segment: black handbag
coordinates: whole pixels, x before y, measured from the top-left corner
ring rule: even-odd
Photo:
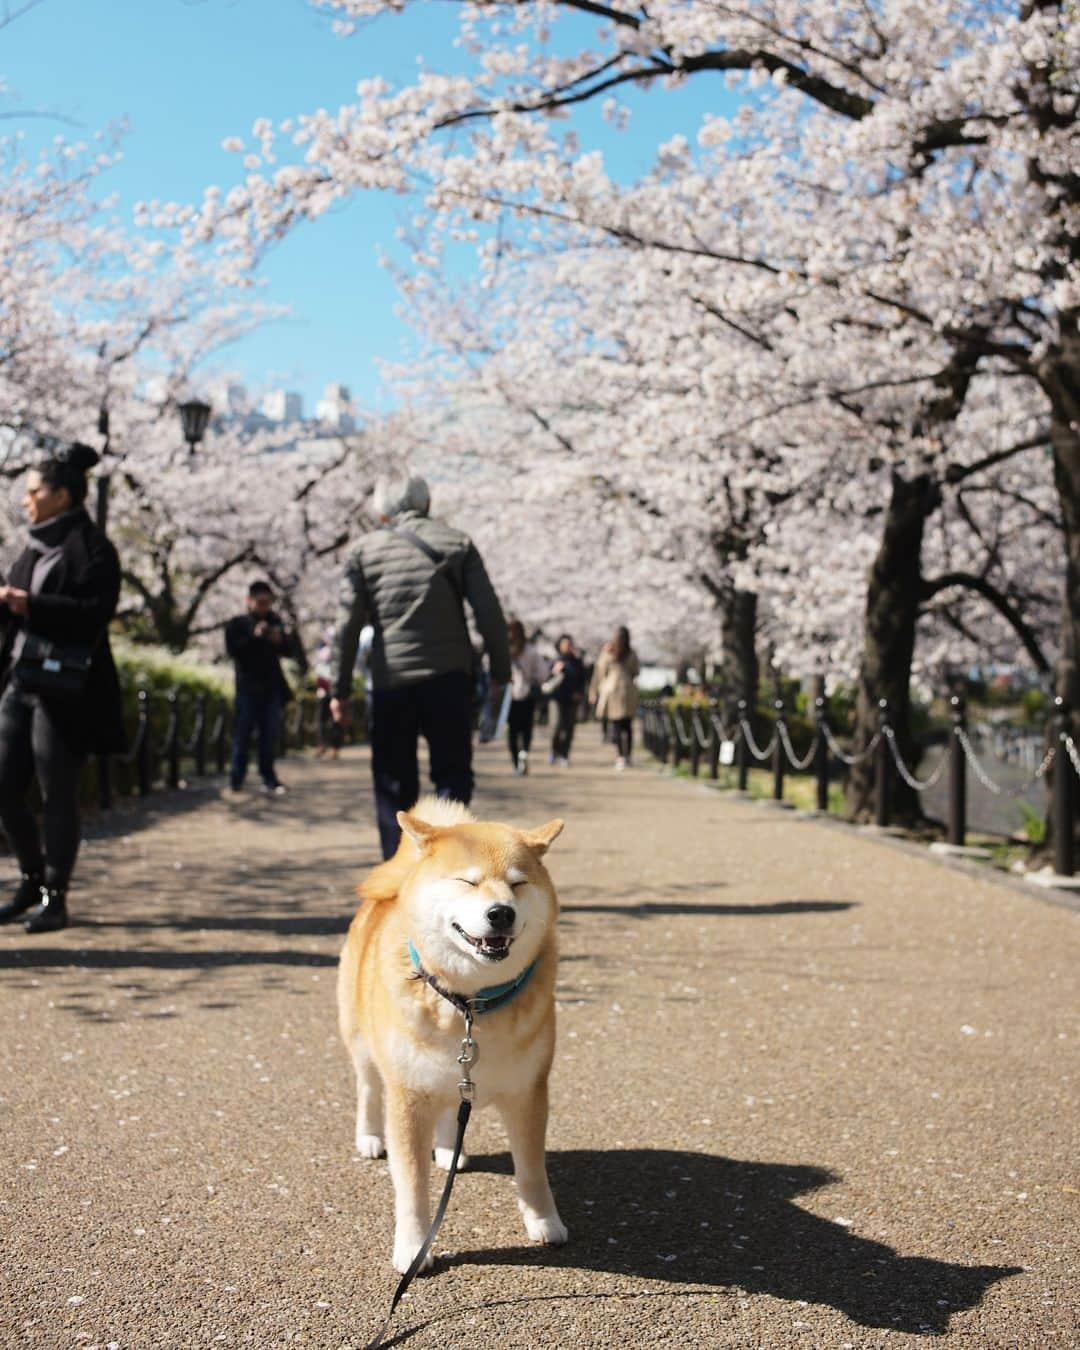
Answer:
[[[25,631],[23,644],[12,670],[12,679],[26,692],[55,697],[72,698],[80,696],[86,688],[95,649],[93,645],[70,642],[56,642]]]

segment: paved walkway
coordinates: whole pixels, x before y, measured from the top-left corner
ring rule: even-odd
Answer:
[[[482,752],[480,812],[534,826],[558,813],[569,822],[550,859],[564,902],[559,1048],[554,1075],[550,1175],[572,1242],[560,1251],[524,1247],[498,1125],[482,1114],[470,1129],[475,1169],[463,1176],[437,1248],[445,1254],[398,1314],[399,1345],[456,1348],[904,1346],[933,1335],[966,1348],[1077,1345],[1077,914],[852,835],[726,798],[644,767],[617,777],[586,727],[574,769],[514,780],[499,748]],[[203,792],[90,841],[75,901],[78,926],[40,939],[0,929],[0,1346],[90,1349],[293,1346],[363,1349],[390,1295],[390,1184],[385,1165],[354,1158],[351,1072],[334,1027],[333,972],[357,874],[376,859],[365,757],[357,750],[336,766],[294,759],[285,769],[295,791],[284,801],[228,805]]]

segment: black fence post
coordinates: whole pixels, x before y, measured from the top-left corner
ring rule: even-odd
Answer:
[[[965,702],[961,694],[955,692],[950,698],[952,713],[952,730],[950,746],[949,783],[948,844],[957,847],[963,847],[966,839],[966,758],[962,739],[965,733]]]
[[[195,773],[201,777],[206,776],[207,764],[207,735],[208,695],[204,692],[199,694],[197,702],[196,725],[193,738],[194,746]]]
[[[180,787],[180,738],[179,717],[180,709],[178,689],[174,687],[167,693],[167,701],[169,709],[169,718],[166,737],[167,786],[172,790]]]
[[[113,800],[111,766],[111,761],[108,754],[100,754],[98,758],[98,775],[99,805],[101,810],[106,811],[112,808]]]
[[[671,708],[672,731],[673,729],[672,764],[675,769],[679,767],[682,756],[682,725],[678,707]]]
[[[890,818],[890,754],[889,739],[885,731],[888,726],[888,701],[882,698],[879,702],[879,720],[878,733],[880,738],[877,749],[876,765],[875,802],[876,807],[875,824],[882,828],[888,826]]]
[[[152,724],[150,714],[150,695],[148,690],[140,689],[138,695],[137,752],[137,779],[139,796],[146,797],[151,792],[153,763]]]
[[[690,753],[691,773],[694,778],[699,777],[701,760],[701,748],[699,732],[700,722],[696,709],[692,709],[690,715],[691,733],[692,737]]]
[[[827,718],[827,705],[824,696],[818,696],[814,702],[817,728],[817,746],[815,755],[816,803],[817,810],[822,813],[828,813],[829,776],[829,754],[826,730]]]
[[[1064,699],[1059,696],[1054,699],[1054,725],[1057,741],[1053,789],[1054,872],[1059,876],[1073,876],[1075,869],[1073,834],[1073,768],[1068,751],[1067,739],[1069,735],[1069,711]]]
[[[773,801],[782,801],[784,789],[784,750],[781,737],[781,729],[784,724],[784,706],[782,700],[778,699],[774,701],[775,716],[773,758]]]
[[[709,740],[709,756],[708,760],[709,776],[710,780],[717,780],[719,776],[720,742],[720,735],[717,724],[716,706],[711,706],[710,711],[710,724],[711,732]]]
[[[739,791],[746,792],[748,788],[748,779],[750,763],[750,753],[744,724],[747,720],[748,709],[746,700],[739,700],[738,705],[739,734],[737,744],[737,785]]]
[[[218,702],[218,708],[213,735],[215,763],[216,771],[218,775],[224,774],[226,770],[228,745],[227,730],[227,702],[223,695]]]

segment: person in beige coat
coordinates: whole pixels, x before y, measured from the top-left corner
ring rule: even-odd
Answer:
[[[633,735],[633,719],[637,711],[639,700],[636,678],[640,671],[640,663],[631,645],[628,629],[624,626],[617,628],[614,638],[602,648],[595,665],[589,699],[594,703],[597,718],[606,718],[611,725],[617,752],[615,768],[621,771],[628,767],[632,755]]]

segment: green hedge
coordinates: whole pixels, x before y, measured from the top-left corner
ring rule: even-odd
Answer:
[[[233,701],[233,674],[231,666],[203,662],[187,654],[179,655],[163,648],[134,643],[122,638],[113,638],[111,643],[121,687],[124,723],[128,737],[129,751],[134,746],[139,716],[139,693],[144,690],[149,694],[151,742],[155,752],[152,763],[152,777],[156,780],[165,772],[161,752],[166,737],[170,711],[166,695],[175,688],[179,696],[180,708],[179,733],[182,747],[191,741],[198,714],[197,701],[200,695],[207,696],[207,748],[208,766],[212,771],[214,763],[213,745],[209,738],[224,698],[227,719],[231,719]],[[134,793],[137,786],[137,767],[122,757],[111,757],[110,764],[114,795],[120,797]],[[95,759],[88,765],[83,784],[83,799],[89,806],[99,803],[99,767]],[[182,768],[191,768],[191,757],[183,757]]]

